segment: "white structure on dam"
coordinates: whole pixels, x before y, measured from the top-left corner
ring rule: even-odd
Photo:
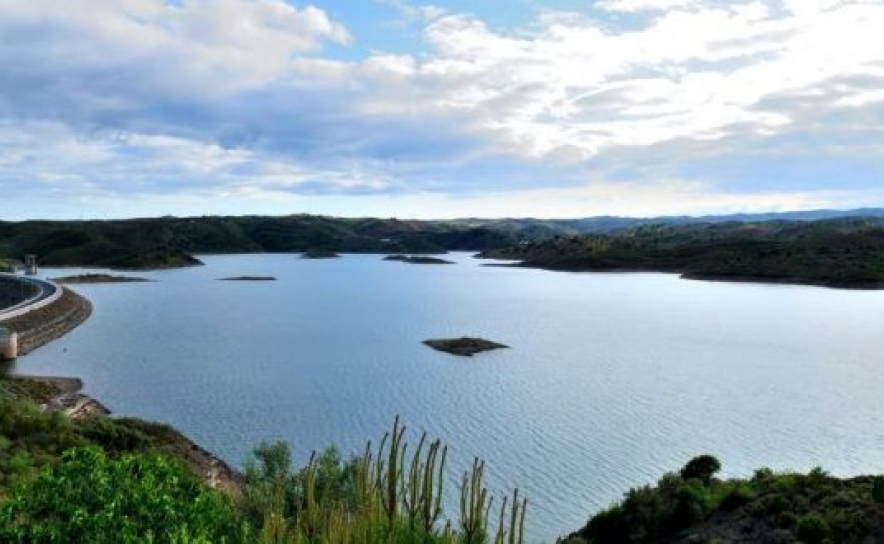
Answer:
[[[17,358],[18,354],[18,334],[8,329],[0,327],[0,361],[5,360],[11,360]]]

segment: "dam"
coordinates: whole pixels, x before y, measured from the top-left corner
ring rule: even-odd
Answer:
[[[17,332],[5,325],[11,320],[53,303],[61,297],[64,289],[52,282],[31,277],[18,276],[14,274],[0,274],[0,360],[11,360],[17,358],[19,353],[19,338]]]

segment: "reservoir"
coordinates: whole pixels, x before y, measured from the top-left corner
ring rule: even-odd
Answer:
[[[398,413],[409,427],[412,441],[422,429],[448,443],[451,484],[476,456],[486,459],[490,490],[498,495],[516,486],[529,498],[528,527],[531,540],[548,540],[581,527],[590,514],[620,498],[629,487],[650,483],[697,455],[710,452],[722,461],[725,476],[743,476],[762,466],[805,471],[819,465],[839,476],[882,471],[884,460],[884,293],[801,286],[691,281],[666,273],[565,273],[488,266],[466,254],[452,254],[453,265],[421,265],[384,261],[380,255],[347,255],[340,259],[306,260],[294,255],[203,256],[204,267],[133,274],[156,282],[74,286],[94,304],[94,315],[71,334],[20,359],[13,368],[20,373],[82,377],[86,390],[116,413],[167,422],[237,466],[261,440],[288,440],[299,464],[313,451],[335,443],[346,454],[362,450],[367,440],[378,441]],[[427,338],[480,336],[512,347],[465,359],[435,351],[422,344]],[[274,276],[278,281],[254,282],[215,281],[239,275]],[[47,277],[80,273],[78,269],[46,270]]]

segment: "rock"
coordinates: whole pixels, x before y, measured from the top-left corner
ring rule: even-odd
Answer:
[[[221,278],[217,281],[276,281],[277,278],[269,276],[238,276],[234,277]]]
[[[51,279],[57,283],[68,284],[90,284],[113,283],[123,283],[146,282],[153,281],[144,278],[128,276],[119,276],[104,274],[85,274],[55,278]]]
[[[340,258],[341,256],[333,251],[323,250],[309,250],[304,252],[301,256],[301,258],[308,259],[329,259]]]
[[[413,256],[403,255],[389,255],[383,259],[389,261],[397,261],[412,264],[454,264],[453,262],[437,258],[425,256]]]
[[[425,340],[424,344],[434,349],[455,355],[462,356],[469,356],[486,351],[498,349],[508,348],[509,346],[480,338],[464,337],[452,339],[435,339]]]
[[[55,397],[45,406],[49,409],[62,411],[72,419],[76,420],[80,420],[97,417],[103,417],[112,413],[105,406],[95,399],[87,395],[79,393],[66,393]]]

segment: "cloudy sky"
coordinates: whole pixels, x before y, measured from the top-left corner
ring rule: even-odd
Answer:
[[[117,217],[161,215],[325,213],[329,215],[399,217],[655,215],[884,206],[884,0],[543,0],[439,0],[433,5],[404,0],[113,0],[0,0],[0,219]]]

